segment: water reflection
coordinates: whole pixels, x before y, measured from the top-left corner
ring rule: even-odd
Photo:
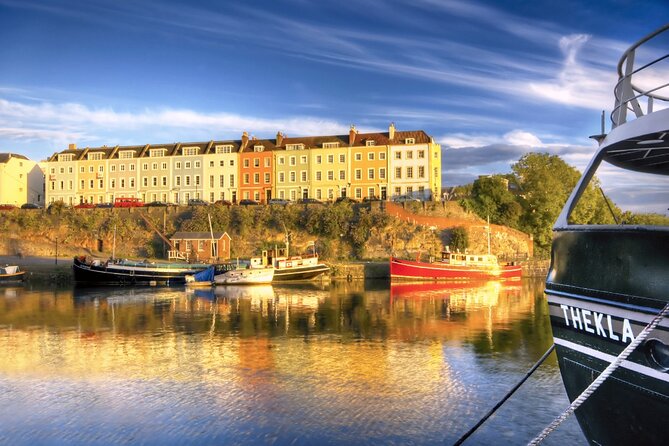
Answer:
[[[381,282],[229,287],[208,289],[162,288],[98,288],[49,290],[0,287],[0,387],[15,389],[1,397],[0,418],[0,436],[12,444],[85,442],[102,444],[132,442],[151,444],[217,443],[432,444],[453,441],[515,383],[552,342],[541,281],[512,283],[450,284],[390,284]],[[567,404],[554,361],[543,368],[533,384],[469,441],[473,444],[506,443],[525,444]],[[80,421],[45,431],[40,422],[58,417],[64,407],[86,407]],[[548,441],[584,442],[575,424],[556,433]],[[133,416],[117,416],[129,406]]]

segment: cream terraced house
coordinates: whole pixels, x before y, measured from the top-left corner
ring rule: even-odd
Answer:
[[[135,197],[145,202],[160,201],[187,204],[190,199],[200,199],[210,202],[225,200],[236,202],[245,197],[265,202],[274,197],[294,201],[303,198],[314,198],[325,201],[334,201],[337,197],[347,196],[358,200],[370,197],[385,199],[408,194],[424,200],[437,199],[441,194],[441,147],[423,131],[397,131],[392,123],[387,132],[360,133],[352,126],[348,135],[288,137],[279,132],[274,140],[249,138],[247,131],[237,140],[89,148],[79,149],[73,144],[66,150],[53,154],[46,163],[46,203],[61,201],[68,204],[112,202],[119,197]]]
[[[38,163],[30,160],[22,155],[10,153],[0,153],[0,204],[8,204],[20,206],[26,203],[31,203],[43,205],[45,200],[44,181],[44,174]]]

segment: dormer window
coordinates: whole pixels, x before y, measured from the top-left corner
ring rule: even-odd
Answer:
[[[58,157],[58,161],[72,161],[73,159],[73,155],[71,154],[59,154]]]
[[[120,151],[119,154],[119,159],[130,159],[134,157],[134,153],[136,152],[132,151],[128,150],[129,151]]]
[[[406,138],[405,140],[405,144],[415,144],[415,138]]]
[[[264,146],[262,145],[255,145],[254,148],[254,152],[263,152],[264,150]]]
[[[298,144],[286,144],[286,150],[304,150],[304,144],[300,143]]]
[[[217,154],[232,153],[233,147],[232,145],[217,145],[215,148]]]
[[[199,151],[199,147],[183,147],[182,152],[183,156],[191,156],[198,155]]]
[[[151,149],[149,153],[149,156],[152,157],[161,157],[165,156],[166,152],[166,149],[162,148],[158,149]]]
[[[326,142],[322,144],[322,148],[338,148],[339,146],[339,142]]]
[[[374,146],[376,145],[376,141],[372,140],[367,140],[366,142],[366,146]]]
[[[90,160],[102,160],[103,158],[103,153],[101,152],[94,152],[92,153],[88,153],[87,155],[87,159]]]

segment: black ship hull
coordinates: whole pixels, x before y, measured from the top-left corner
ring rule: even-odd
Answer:
[[[329,271],[329,267],[323,264],[318,264],[316,265],[312,265],[300,267],[280,268],[275,268],[273,282],[307,281],[314,279],[321,275],[326,273]]]
[[[668,233],[653,231],[591,229],[587,231],[559,231],[554,238],[551,268],[546,286],[553,335],[563,381],[570,400],[577,398],[645,327],[667,302],[669,285],[666,274],[669,270]],[[651,336],[596,390],[575,413],[586,437],[594,444],[663,444],[666,440],[667,428],[664,424],[669,408],[669,379],[667,357],[669,342],[669,321],[665,320],[653,331]]]
[[[109,264],[105,263],[93,264],[84,261],[79,258],[75,258],[73,265],[74,280],[77,284],[94,285],[177,285],[184,284],[186,275],[191,275],[203,269],[205,267],[181,267],[175,268],[165,267],[157,268],[153,265],[141,266],[135,265],[131,266],[127,265]]]

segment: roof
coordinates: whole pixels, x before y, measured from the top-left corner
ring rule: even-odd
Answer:
[[[25,160],[29,159],[23,155],[11,153],[0,153],[0,163],[6,163],[12,158],[17,158]]]
[[[169,240],[212,240],[212,233],[208,232],[177,232],[171,236]],[[224,237],[231,238],[226,232],[213,232],[213,237],[215,240],[219,240]]]

